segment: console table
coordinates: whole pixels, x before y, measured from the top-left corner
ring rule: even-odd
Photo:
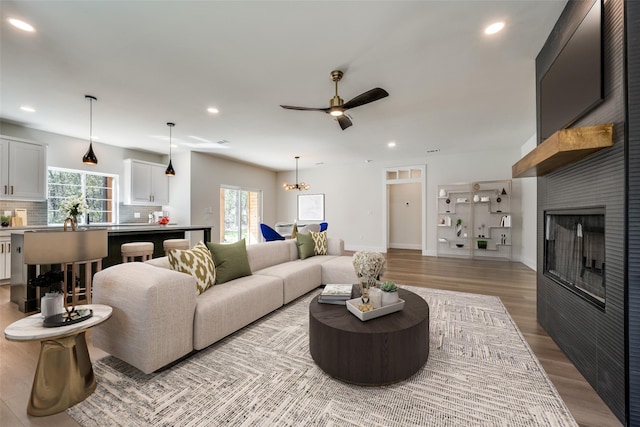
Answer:
[[[309,342],[310,352],[316,364],[332,377],[353,384],[372,386],[389,384],[401,381],[408,378],[419,370],[427,360],[429,352],[429,306],[423,298],[407,290],[401,288],[398,292],[401,299],[405,300],[405,307],[401,311],[363,322],[350,313],[344,305],[319,304],[317,295],[309,304]]]

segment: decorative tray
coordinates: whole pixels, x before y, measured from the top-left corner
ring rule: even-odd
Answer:
[[[362,321],[366,321],[375,318],[379,317],[399,311],[403,309],[405,304],[405,301],[401,299],[396,303],[385,306],[371,310],[372,311],[364,312],[360,311],[358,307],[361,303],[361,298],[360,297],[352,299],[346,301],[346,306],[349,311]]]

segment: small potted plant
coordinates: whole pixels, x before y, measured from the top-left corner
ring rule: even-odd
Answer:
[[[379,287],[382,291],[382,306],[390,305],[395,303],[399,301],[398,292],[398,287],[394,282],[390,281],[386,281]]]
[[[8,227],[10,223],[10,218],[9,216],[1,215],[0,218],[0,225],[3,227]]]
[[[478,249],[487,249],[487,240],[477,240],[477,245]]]

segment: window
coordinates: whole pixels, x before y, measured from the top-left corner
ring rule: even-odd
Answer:
[[[262,200],[260,191],[255,191],[229,187],[223,187],[220,189],[221,229],[223,232],[220,237],[221,242],[226,243],[233,243],[245,238],[248,244],[259,243],[260,231],[259,226],[262,209]]]
[[[86,199],[89,210],[88,214],[91,223],[101,223],[105,224],[118,222],[116,209],[117,201],[115,197],[117,185],[117,175],[94,173],[84,171],[49,167],[47,177],[48,201],[48,224],[62,224],[67,216],[59,210],[61,201],[71,196],[80,194]],[[77,218],[80,224],[86,224],[86,218]]]

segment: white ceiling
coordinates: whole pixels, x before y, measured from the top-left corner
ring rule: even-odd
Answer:
[[[208,151],[277,170],[292,170],[295,155],[301,155],[300,168],[359,161],[393,161],[423,159],[434,149],[449,152],[520,146],[535,133],[535,102],[534,61],[567,0],[554,1],[160,1],[1,1],[0,84],[0,118],[34,128],[85,139],[89,137],[89,103],[83,95],[94,95],[94,134],[104,143],[166,154],[168,150],[168,120],[176,123],[172,136],[178,150]],[[355,125],[343,131],[327,113],[284,110],[278,104],[325,108],[335,89],[328,75],[335,68],[346,72],[338,90],[345,101],[373,87],[383,87],[391,96],[348,112]],[[36,27],[36,33],[25,33],[6,23],[9,17],[21,18]],[[506,21],[505,31],[491,37],[483,35],[484,26],[498,20]],[[215,106],[221,113],[211,116],[205,108]],[[22,112],[21,105],[33,106],[35,113]],[[386,147],[391,140],[398,144],[394,149]],[[193,136],[212,142],[205,145]],[[220,148],[219,140],[229,141]]]

